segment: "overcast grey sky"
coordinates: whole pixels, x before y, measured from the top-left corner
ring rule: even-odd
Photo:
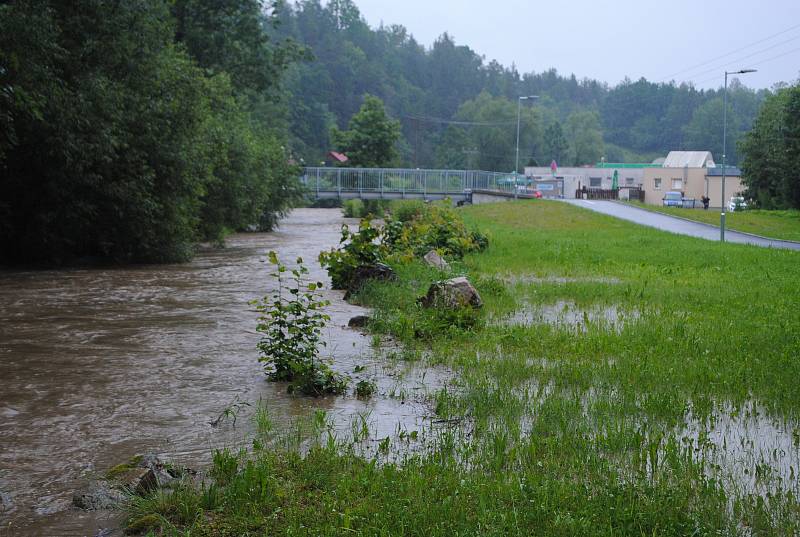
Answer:
[[[756,67],[760,72],[742,76],[742,82],[751,87],[770,87],[778,81],[793,82],[800,78],[800,0],[594,0],[561,0],[539,1],[507,0],[354,0],[370,25],[402,23],[423,45],[430,46],[445,30],[460,44],[468,45],[479,54],[508,66],[514,63],[521,72],[542,71],[554,66],[562,74],[593,78],[615,84],[627,76],[633,79],[643,76],[652,81],[693,81],[698,88],[722,87],[724,71]]]

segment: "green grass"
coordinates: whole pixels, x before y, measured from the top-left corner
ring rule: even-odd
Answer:
[[[777,239],[800,241],[800,210],[747,210],[736,212],[726,212],[726,227],[730,229]],[[629,204],[649,210],[718,226],[720,222],[720,214],[718,210],[687,209],[649,205],[638,202],[629,202]]]
[[[797,478],[780,480],[771,469],[781,457],[796,465],[800,446],[800,323],[797,252],[716,243],[659,232],[557,202],[516,202],[467,208],[462,212],[468,224],[490,235],[489,250],[468,256],[453,269],[470,275],[486,304],[479,315],[426,311],[415,301],[441,274],[417,262],[398,267],[398,281],[367,285],[356,298],[376,309],[370,328],[391,335],[431,364],[446,364],[454,371],[459,386],[438,391],[429,403],[441,425],[419,435],[424,447],[398,462],[358,456],[353,441],[332,438],[318,415],[316,441],[306,452],[279,439],[266,425],[249,453],[215,455],[213,474],[224,478],[134,501],[129,512],[131,522],[169,534],[192,535],[649,535],[793,535],[800,532]],[[609,306],[631,312],[630,321],[616,328],[591,320],[583,330],[567,325],[510,326],[496,320],[521,308],[537,308],[563,301],[587,309]],[[715,424],[725,418],[752,424],[766,418],[795,440],[786,454],[766,449],[765,459],[752,450],[731,460],[724,452],[738,447],[715,445],[710,438]],[[771,430],[744,430],[744,445]],[[685,422],[696,423],[696,435],[685,430]]]

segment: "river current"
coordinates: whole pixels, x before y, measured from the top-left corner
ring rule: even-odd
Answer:
[[[310,278],[329,281],[316,260],[319,252],[338,244],[343,218],[339,209],[299,209],[289,215],[275,232],[234,235],[223,249],[204,249],[188,264],[0,272],[0,535],[96,535],[97,529],[116,525],[111,514],[76,511],[71,502],[72,494],[93,477],[141,452],[154,452],[167,459],[190,466],[205,464],[212,448],[227,445],[243,434],[241,427],[211,427],[210,422],[232,404],[262,400],[275,420],[287,422],[322,408],[331,413],[347,414],[364,410],[402,420],[404,412],[413,423],[420,414],[385,397],[369,404],[349,397],[314,399],[287,396],[285,386],[266,382],[257,359],[255,321],[257,314],[247,302],[267,294],[273,284],[265,254],[274,249],[285,263],[302,256],[311,271]],[[366,311],[343,301],[341,292],[325,290],[332,321],[326,330],[327,352],[336,358],[336,369],[345,370],[358,361],[374,355],[368,337],[345,327],[349,318]]]

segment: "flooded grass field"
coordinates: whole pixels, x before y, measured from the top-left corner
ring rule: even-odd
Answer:
[[[373,310],[369,336],[340,328],[352,314],[368,311],[334,298],[331,340],[336,370],[376,382],[377,396],[365,401],[350,395],[319,400],[286,396],[277,385],[264,383],[255,361],[252,312],[240,308],[224,331],[211,336],[211,316],[174,312],[193,320],[206,343],[242,337],[236,368],[221,350],[189,368],[210,368],[205,376],[173,371],[175,390],[157,392],[164,423],[133,417],[134,412],[151,412],[147,397],[126,415],[130,428],[103,421],[84,428],[127,439],[107,458],[87,439],[83,450],[95,469],[146,448],[204,463],[218,447],[207,480],[132,502],[125,517],[166,534],[546,535],[794,535],[800,532],[800,415],[800,302],[798,253],[710,242],[658,232],[556,202],[526,201],[463,209],[468,224],[490,235],[490,248],[453,263],[452,274],[469,276],[485,303],[480,318],[446,323],[418,303],[431,283],[448,275],[418,262],[398,265],[396,282],[367,284],[354,301]],[[230,437],[197,424],[237,398],[253,402]],[[255,296],[253,280],[229,297],[210,300],[221,314]],[[70,462],[52,463],[48,474],[80,476],[85,470]],[[294,215],[278,234],[307,228]],[[22,415],[26,406],[5,401],[7,417]],[[179,389],[190,399],[179,404],[167,397]],[[192,339],[173,327],[170,339]],[[191,355],[191,347],[181,347],[170,356]],[[66,455],[78,451],[64,437]],[[319,251],[336,241],[334,230]],[[309,243],[301,255],[314,260]],[[129,394],[141,385],[128,381]]]

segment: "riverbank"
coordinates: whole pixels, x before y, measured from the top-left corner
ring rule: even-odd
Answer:
[[[286,442],[270,427],[262,427],[251,452],[227,456],[212,468],[223,480],[136,502],[130,520],[148,520],[168,533],[215,534],[274,533],[390,535],[585,535],[792,534],[800,530],[796,471],[800,466],[800,398],[798,348],[800,321],[797,316],[796,253],[717,243],[662,233],[555,202],[519,202],[467,208],[462,213],[469,224],[490,235],[489,250],[467,256],[453,270],[469,274],[486,303],[478,322],[431,327],[416,300],[440,274],[418,263],[399,266],[397,282],[368,285],[355,299],[375,309],[371,329],[403,342],[408,359],[450,367],[459,385],[441,387],[429,399],[440,428],[433,430],[419,450],[416,430],[380,442],[374,454],[357,453],[347,435],[333,437],[323,415],[301,449]],[[388,456],[396,446],[402,455]]]
[[[230,237],[225,248],[203,249],[191,263],[181,264],[0,271],[0,484],[0,536],[91,535],[116,523],[114,513],[80,511],[73,506],[73,494],[84,489],[86,483],[140,453],[154,453],[181,466],[204,468],[211,460],[212,448],[248,445],[254,429],[250,422],[258,400],[268,406],[277,428],[323,409],[343,429],[349,428],[352,414],[372,412],[412,424],[419,414],[414,401],[403,404],[378,398],[366,403],[349,398],[308,399],[287,397],[284,386],[267,383],[257,361],[255,313],[249,301],[268,294],[274,284],[264,257],[272,249],[289,262],[303,256],[312,271],[311,277],[324,280],[327,274],[314,261],[320,250],[338,245],[341,225],[347,222],[339,209],[298,209],[282,221],[276,232],[239,234]],[[357,364],[385,385],[396,384],[394,368],[375,365],[373,338],[346,327],[351,317],[368,311],[343,301],[341,293],[324,290],[332,320],[323,337],[340,360],[337,366],[350,373]],[[212,425],[228,409],[236,410],[237,420],[223,419]]]
[[[744,211],[726,212],[726,228],[767,238],[800,242],[800,210],[761,210],[751,209]],[[655,206],[629,200],[628,204],[642,209],[712,225],[718,227],[720,223],[720,215],[719,210],[685,209],[674,207]]]

